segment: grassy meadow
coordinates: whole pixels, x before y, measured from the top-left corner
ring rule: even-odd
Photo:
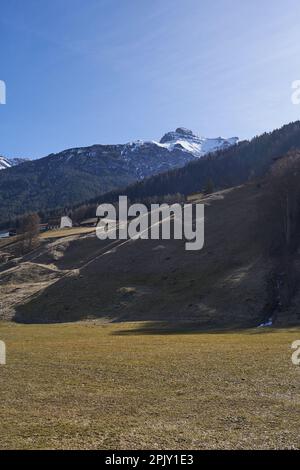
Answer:
[[[53,325],[23,325],[1,322],[0,327],[0,338],[7,343],[7,366],[0,366],[0,449],[187,449],[300,448],[300,397],[299,390],[300,368],[291,363],[291,342],[300,338],[300,329],[280,330],[251,330],[229,333],[202,333],[189,329],[172,329],[167,326],[144,324],[102,324],[95,322]]]

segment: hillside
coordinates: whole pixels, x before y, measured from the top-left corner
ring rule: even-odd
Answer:
[[[65,322],[95,318],[113,321],[138,321],[195,323],[202,329],[254,327],[270,317],[268,283],[272,270],[272,260],[264,255],[258,230],[258,209],[264,190],[252,183],[208,196],[204,201],[206,205],[205,246],[202,251],[191,252],[185,251],[183,241],[138,240],[124,243],[98,240],[93,232],[67,236],[57,231],[57,239],[44,239],[40,248],[32,255],[27,255],[16,264],[4,265],[0,274],[2,289],[1,310],[4,317],[27,323]],[[289,306],[275,318],[278,325],[298,323],[297,308]]]
[[[27,162],[20,166],[12,167],[13,161],[3,160],[3,169],[0,173],[0,223],[12,220],[18,215],[31,211],[43,211],[59,207],[64,208],[81,202],[114,189],[123,187],[138,180],[141,180],[151,175],[166,171],[172,168],[183,166],[191,160],[195,160],[209,152],[235,144],[238,139],[211,139],[201,138],[195,135],[190,131],[179,127],[175,133],[169,133],[163,137],[161,142],[149,141],[139,141],[121,145],[96,145],[89,147],[69,149],[57,154],[52,154],[44,158]]]

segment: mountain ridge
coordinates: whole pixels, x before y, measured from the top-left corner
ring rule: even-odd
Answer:
[[[127,195],[130,200],[140,200],[180,193],[184,195],[203,191],[207,182],[211,182],[214,188],[218,190],[234,187],[252,180],[259,179],[267,173],[275,160],[286,155],[291,150],[300,149],[300,120],[285,125],[280,128],[253,138],[249,141],[241,141],[231,147],[208,154],[199,159],[194,159],[181,168],[176,168],[164,173],[151,176],[143,181],[139,181],[127,187],[122,189],[122,194]],[[102,202],[108,202],[118,200],[118,191],[114,191],[85,202],[91,204]]]
[[[27,161],[21,165],[6,167],[0,174],[0,223],[11,220],[27,212],[34,212],[63,207],[68,207],[109,191],[124,187],[153,175],[165,172],[174,168],[181,167],[191,161],[203,156],[207,150],[202,149],[203,139],[191,147],[191,138],[200,139],[190,131],[186,139],[181,141],[187,145],[177,145],[176,140],[163,144],[153,141],[136,141],[125,144],[103,145],[98,144],[87,147],[70,148],[58,153],[49,155],[39,159]],[[217,146],[230,145],[230,140],[221,138]]]

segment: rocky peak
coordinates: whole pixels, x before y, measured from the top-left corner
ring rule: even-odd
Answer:
[[[178,140],[185,140],[200,141],[201,139],[190,130],[183,127],[180,127],[173,131],[167,133],[161,138],[160,143],[166,143]]]

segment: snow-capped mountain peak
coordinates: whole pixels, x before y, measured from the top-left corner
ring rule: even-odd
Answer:
[[[200,137],[196,135],[190,130],[183,127],[180,127],[173,131],[167,133],[161,138],[160,143],[168,143],[173,142],[177,140],[183,140],[200,141],[201,139]]]
[[[210,138],[200,137],[192,132],[191,130],[181,127],[180,127],[173,131],[169,132],[164,135],[158,144],[163,146],[170,151],[174,150],[175,148],[179,148],[192,154],[196,157],[201,157],[208,153],[214,152],[234,145],[239,141],[238,137],[226,138],[219,137],[215,138]]]

